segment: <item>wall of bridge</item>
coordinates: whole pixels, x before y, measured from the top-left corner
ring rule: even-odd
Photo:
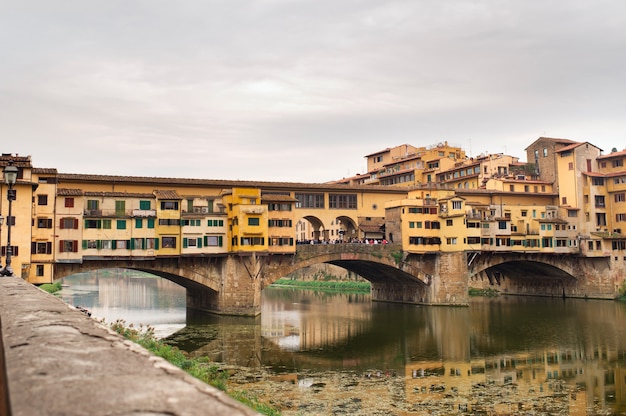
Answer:
[[[551,296],[583,298],[612,299],[619,296],[621,288],[624,284],[625,271],[623,266],[618,262],[608,257],[601,257],[593,258],[574,255],[562,255],[531,253],[486,253],[482,252],[469,257],[471,262],[468,270],[469,286],[481,289],[494,289],[502,293],[516,295]]]
[[[187,306],[191,309],[227,315],[255,316],[261,313],[261,293],[264,288],[299,269],[315,264],[325,263],[341,267],[370,281],[372,300],[379,301],[434,305],[466,306],[469,302],[468,288],[493,289],[505,294],[554,296],[610,299],[615,298],[624,284],[624,270],[612,262],[610,258],[589,258],[576,256],[533,253],[467,253],[463,252],[418,254],[403,252],[399,244],[316,244],[299,246],[296,254],[265,254],[247,253],[243,255],[195,256],[128,260],[94,260],[56,265],[55,278],[92,269],[117,267],[145,271],[174,281],[187,289]]]
[[[133,414],[206,416],[228,415],[249,416],[258,414],[217,389],[202,382],[101,325],[85,314],[69,306],[57,298],[16,277],[2,277],[0,281],[0,415],[24,416],[37,415],[110,415]]]

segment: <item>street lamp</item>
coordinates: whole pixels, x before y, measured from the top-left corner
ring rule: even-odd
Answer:
[[[1,214],[0,217],[0,247],[2,247],[1,240],[1,236],[2,226],[4,223],[4,218]],[[1,258],[0,260],[0,268],[1,266]]]
[[[16,190],[13,188],[17,180],[18,170],[16,166],[10,165],[5,167],[3,173],[5,182],[8,186],[7,195],[8,204],[7,229],[7,238],[6,259],[6,263],[4,268],[0,270],[0,276],[13,276],[13,271],[11,267],[11,257],[12,253],[11,240],[12,210],[12,203],[16,198]]]

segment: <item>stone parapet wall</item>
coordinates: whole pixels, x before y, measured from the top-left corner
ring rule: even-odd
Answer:
[[[200,416],[223,415],[245,416],[258,414],[220,391],[200,381],[162,359],[154,356],[136,344],[125,339],[79,311],[17,277],[0,277],[0,328],[2,355],[0,372],[1,392],[0,414],[15,416],[48,415],[75,415],[156,414]]]

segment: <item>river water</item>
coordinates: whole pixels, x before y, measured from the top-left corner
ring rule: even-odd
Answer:
[[[368,295],[340,294],[269,287],[263,291],[261,316],[254,318],[196,315],[185,312],[185,290],[168,281],[147,275],[107,271],[66,277],[60,297],[68,303],[89,309],[94,317],[110,322],[120,319],[135,325],[145,324],[154,327],[158,336],[195,357],[208,356],[231,373],[230,388],[244,389],[281,408],[284,415],[458,415],[549,415],[626,414],[626,304],[610,301],[573,299],[517,297],[473,298],[469,307],[432,307],[371,302]]]

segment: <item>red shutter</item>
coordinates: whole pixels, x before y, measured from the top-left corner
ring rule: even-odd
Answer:
[[[73,227],[74,229],[78,229],[78,219],[76,218],[75,217]]]
[[[72,246],[72,252],[78,252],[78,241],[76,240],[74,240]]]
[[[60,229],[64,229],[65,228],[64,225],[64,220],[62,217],[60,220]]]

